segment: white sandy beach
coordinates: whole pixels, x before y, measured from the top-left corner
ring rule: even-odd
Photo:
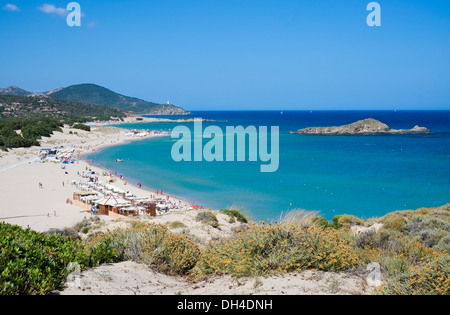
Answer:
[[[88,167],[97,172],[103,171],[96,167],[89,166],[87,162],[78,159],[74,164],[67,164],[63,170],[61,164],[47,163],[36,163],[41,148],[60,146],[76,149],[76,156],[110,145],[114,145],[133,140],[143,139],[149,137],[135,138],[129,136],[126,130],[108,127],[98,127],[89,132],[64,128],[63,133],[57,132],[50,138],[44,138],[41,143],[41,147],[10,150],[10,152],[0,152],[0,220],[12,224],[16,224],[25,228],[29,227],[36,231],[43,232],[52,229],[61,229],[72,226],[84,219],[90,217],[90,213],[76,206],[66,203],[67,199],[72,197],[77,188],[69,183],[73,180],[79,180],[78,172],[82,172]],[[138,196],[148,197],[150,193],[131,184],[124,185],[125,181],[119,180],[113,184]],[[70,130],[79,134],[69,134]],[[42,189],[38,186],[42,182]]]

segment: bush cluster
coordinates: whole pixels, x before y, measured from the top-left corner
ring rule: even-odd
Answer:
[[[348,271],[375,262],[381,263],[385,284],[377,293],[382,294],[450,294],[450,258],[446,245],[449,234],[450,204],[444,207],[392,213],[376,221],[384,223],[380,231],[368,230],[364,233],[354,235],[349,228],[352,224],[367,224],[350,216],[340,216],[330,224],[319,218],[300,215],[295,218],[267,224],[263,222],[247,225],[243,224],[233,237],[211,241],[207,246],[200,246],[187,236],[173,233],[164,225],[144,223],[140,221],[129,228],[93,235],[83,242],[74,231],[55,231],[51,234],[43,234],[6,224],[0,224],[0,294],[44,294],[60,286],[68,275],[67,267],[70,262],[77,262],[83,269],[104,263],[130,260],[150,265],[167,274],[187,276],[197,279],[216,274],[228,274],[236,277],[251,276],[266,276],[310,269],[335,272]],[[219,223],[213,212],[200,212],[197,219],[213,226]],[[239,221],[240,215],[232,212],[223,212]],[[84,222],[78,229],[82,233],[87,226]]]
[[[236,220],[241,223],[248,223],[248,221],[247,219],[240,211],[232,209],[227,209],[219,211],[229,216],[230,218],[230,223],[234,223]]]
[[[38,140],[42,138],[51,136],[54,131],[61,131],[62,124],[57,120],[46,118],[36,118],[34,119],[11,119],[3,121],[0,121],[0,146],[7,148],[15,148],[24,147],[39,146]],[[21,134],[15,132],[20,130]]]
[[[192,241],[188,237],[175,234],[169,231],[167,227],[162,225],[151,224],[143,227],[134,228],[123,230],[117,230],[111,233],[110,236],[121,260],[130,260],[149,264],[154,266],[159,270],[171,274],[186,275],[196,265],[200,252],[198,246]]]
[[[275,223],[277,224],[253,224],[248,228],[238,232],[236,237],[209,244],[203,252],[194,270],[194,276],[207,276],[215,273],[224,274],[230,274],[236,276],[267,275],[277,273],[293,272],[308,269],[318,269],[326,271],[338,271],[347,270],[358,266],[360,260],[352,249],[350,242],[338,236],[339,232],[331,228],[324,229],[315,226],[303,227],[291,224]]]
[[[386,284],[379,292],[383,294],[439,294],[448,293],[450,272],[449,264],[450,258],[448,251],[450,247],[450,204],[437,208],[420,209],[413,211],[402,211],[391,213],[380,219],[384,226],[378,232],[370,231],[354,236],[357,246],[360,250],[359,256],[365,263],[376,262],[380,263],[387,279]]]
[[[201,222],[204,224],[209,225],[215,228],[216,228],[220,225],[219,224],[217,217],[213,212],[209,211],[203,211],[205,212],[201,212],[196,216],[196,220]]]
[[[82,242],[57,234],[47,235],[8,224],[0,223],[0,294],[4,295],[21,294],[44,294],[57,288],[64,283],[69,273],[67,267],[71,262],[78,263],[83,270],[104,263],[117,261],[117,255],[115,250],[111,245],[110,239],[106,238],[90,247],[83,246]]]
[[[389,279],[386,284],[376,293],[388,295],[450,295],[450,256],[445,253],[442,253],[431,259],[424,260],[411,268],[410,273],[398,274]]]
[[[84,124],[79,123],[72,125],[72,128],[86,131],[90,132],[91,131],[91,127]]]

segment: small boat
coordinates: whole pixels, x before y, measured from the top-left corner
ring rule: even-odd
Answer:
[[[124,161],[121,159],[116,159],[117,164],[118,163],[122,163]]]

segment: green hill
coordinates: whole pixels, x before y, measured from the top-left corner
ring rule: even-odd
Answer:
[[[0,150],[23,147],[38,146],[39,144],[38,140],[42,137],[48,137],[55,131],[61,131],[60,127],[66,124],[71,124],[96,120],[118,120],[125,116],[124,113],[114,108],[89,104],[55,99],[44,95],[36,95],[32,96],[0,95]],[[88,128],[79,124],[75,124],[76,128]]]
[[[53,98],[75,102],[78,102],[111,107],[118,109],[125,112],[131,112],[137,114],[172,115],[182,115],[187,113],[182,108],[172,105],[164,105],[146,101],[140,99],[122,95],[100,86],[93,84],[81,84],[79,85],[75,85],[49,92],[46,94]]]
[[[44,95],[30,96],[0,95],[0,119],[9,119],[13,118],[20,119],[38,118],[43,117],[51,118],[61,120],[66,123],[77,122],[85,122],[95,120],[105,120],[116,119],[124,117],[124,113],[116,109],[108,107],[76,102],[55,99]]]
[[[0,88],[0,95],[12,95],[23,96],[27,96],[32,94],[32,92],[27,91],[20,88],[16,86],[12,85],[12,86],[5,88]]]

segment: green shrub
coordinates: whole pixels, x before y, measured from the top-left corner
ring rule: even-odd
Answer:
[[[393,295],[450,295],[450,256],[445,253],[435,256],[433,259],[425,260],[415,265],[409,272],[396,275],[389,279],[385,285],[378,291],[378,294]]]
[[[196,216],[196,220],[208,225],[212,226],[212,227],[216,228],[220,225],[219,224],[218,220],[215,214],[209,211],[203,211],[205,212],[201,212]]]
[[[343,228],[349,228],[354,225],[363,225],[363,220],[351,215],[337,215],[339,216],[335,216],[332,220],[332,225],[333,227],[338,229]]]
[[[276,273],[293,272],[308,269],[318,269],[326,271],[342,271],[356,267],[360,262],[349,242],[338,236],[338,232],[333,229],[324,229],[314,226],[298,228],[298,225],[277,223],[268,225],[260,224],[255,224],[239,232],[236,237],[209,244],[203,251],[200,259],[193,271],[193,275],[200,277],[217,273],[223,273],[235,276],[264,276]]]
[[[330,227],[329,221],[322,217],[317,216],[313,218],[312,219],[312,223],[320,227],[325,228]]]
[[[49,137],[55,131],[61,131],[61,123],[53,119],[42,117],[41,118],[27,119],[19,119],[14,118],[0,121],[0,133],[1,141],[6,148],[15,148],[24,147],[39,146],[38,140],[44,137]],[[17,129],[21,131],[21,135],[16,133]]]
[[[62,283],[67,275],[65,271],[66,266],[70,263],[80,259],[81,247],[79,243],[55,234],[46,236],[32,231],[24,230],[17,226],[13,226],[4,224],[0,224],[0,242],[2,250],[0,258],[0,292],[7,295],[16,294],[43,294],[53,289]]]
[[[415,237],[423,242],[428,247],[436,249],[441,251],[450,249],[449,242],[450,244],[450,208],[444,206],[436,209],[432,208],[427,210],[422,208],[421,211],[414,211],[410,213],[405,226],[405,234],[411,237]]]
[[[450,235],[445,235],[447,236],[442,237],[434,248],[435,249],[439,251],[444,252],[442,251],[450,252]]]
[[[229,216],[230,217],[230,221],[233,219],[237,220],[239,222],[244,223],[248,223],[248,221],[247,219],[240,211],[232,209],[227,209],[229,210],[221,210],[220,212],[225,214]]]
[[[183,223],[179,221],[172,221],[174,222],[170,222],[168,225],[169,228],[174,229],[179,228],[183,228],[187,226]]]
[[[395,213],[391,213],[391,214],[386,215],[383,220],[383,224],[385,229],[389,229],[401,232],[405,230],[406,224],[407,222],[405,218]]]
[[[116,246],[115,248],[111,237],[106,237],[90,246],[86,247],[88,254],[88,267],[98,266],[105,263],[111,263],[119,261]]]
[[[64,283],[69,272],[66,267],[73,262],[78,263],[82,269],[98,265],[99,263],[115,261],[116,254],[114,249],[105,243],[89,248],[85,248],[82,243],[69,237],[66,237],[56,233],[47,235],[30,230],[25,230],[17,226],[0,223],[0,245],[1,249],[0,258],[0,294],[7,295],[44,294],[57,288]]]
[[[79,124],[74,124],[72,127],[72,128],[86,131],[90,132],[91,131],[91,127],[84,124],[78,123]]]

